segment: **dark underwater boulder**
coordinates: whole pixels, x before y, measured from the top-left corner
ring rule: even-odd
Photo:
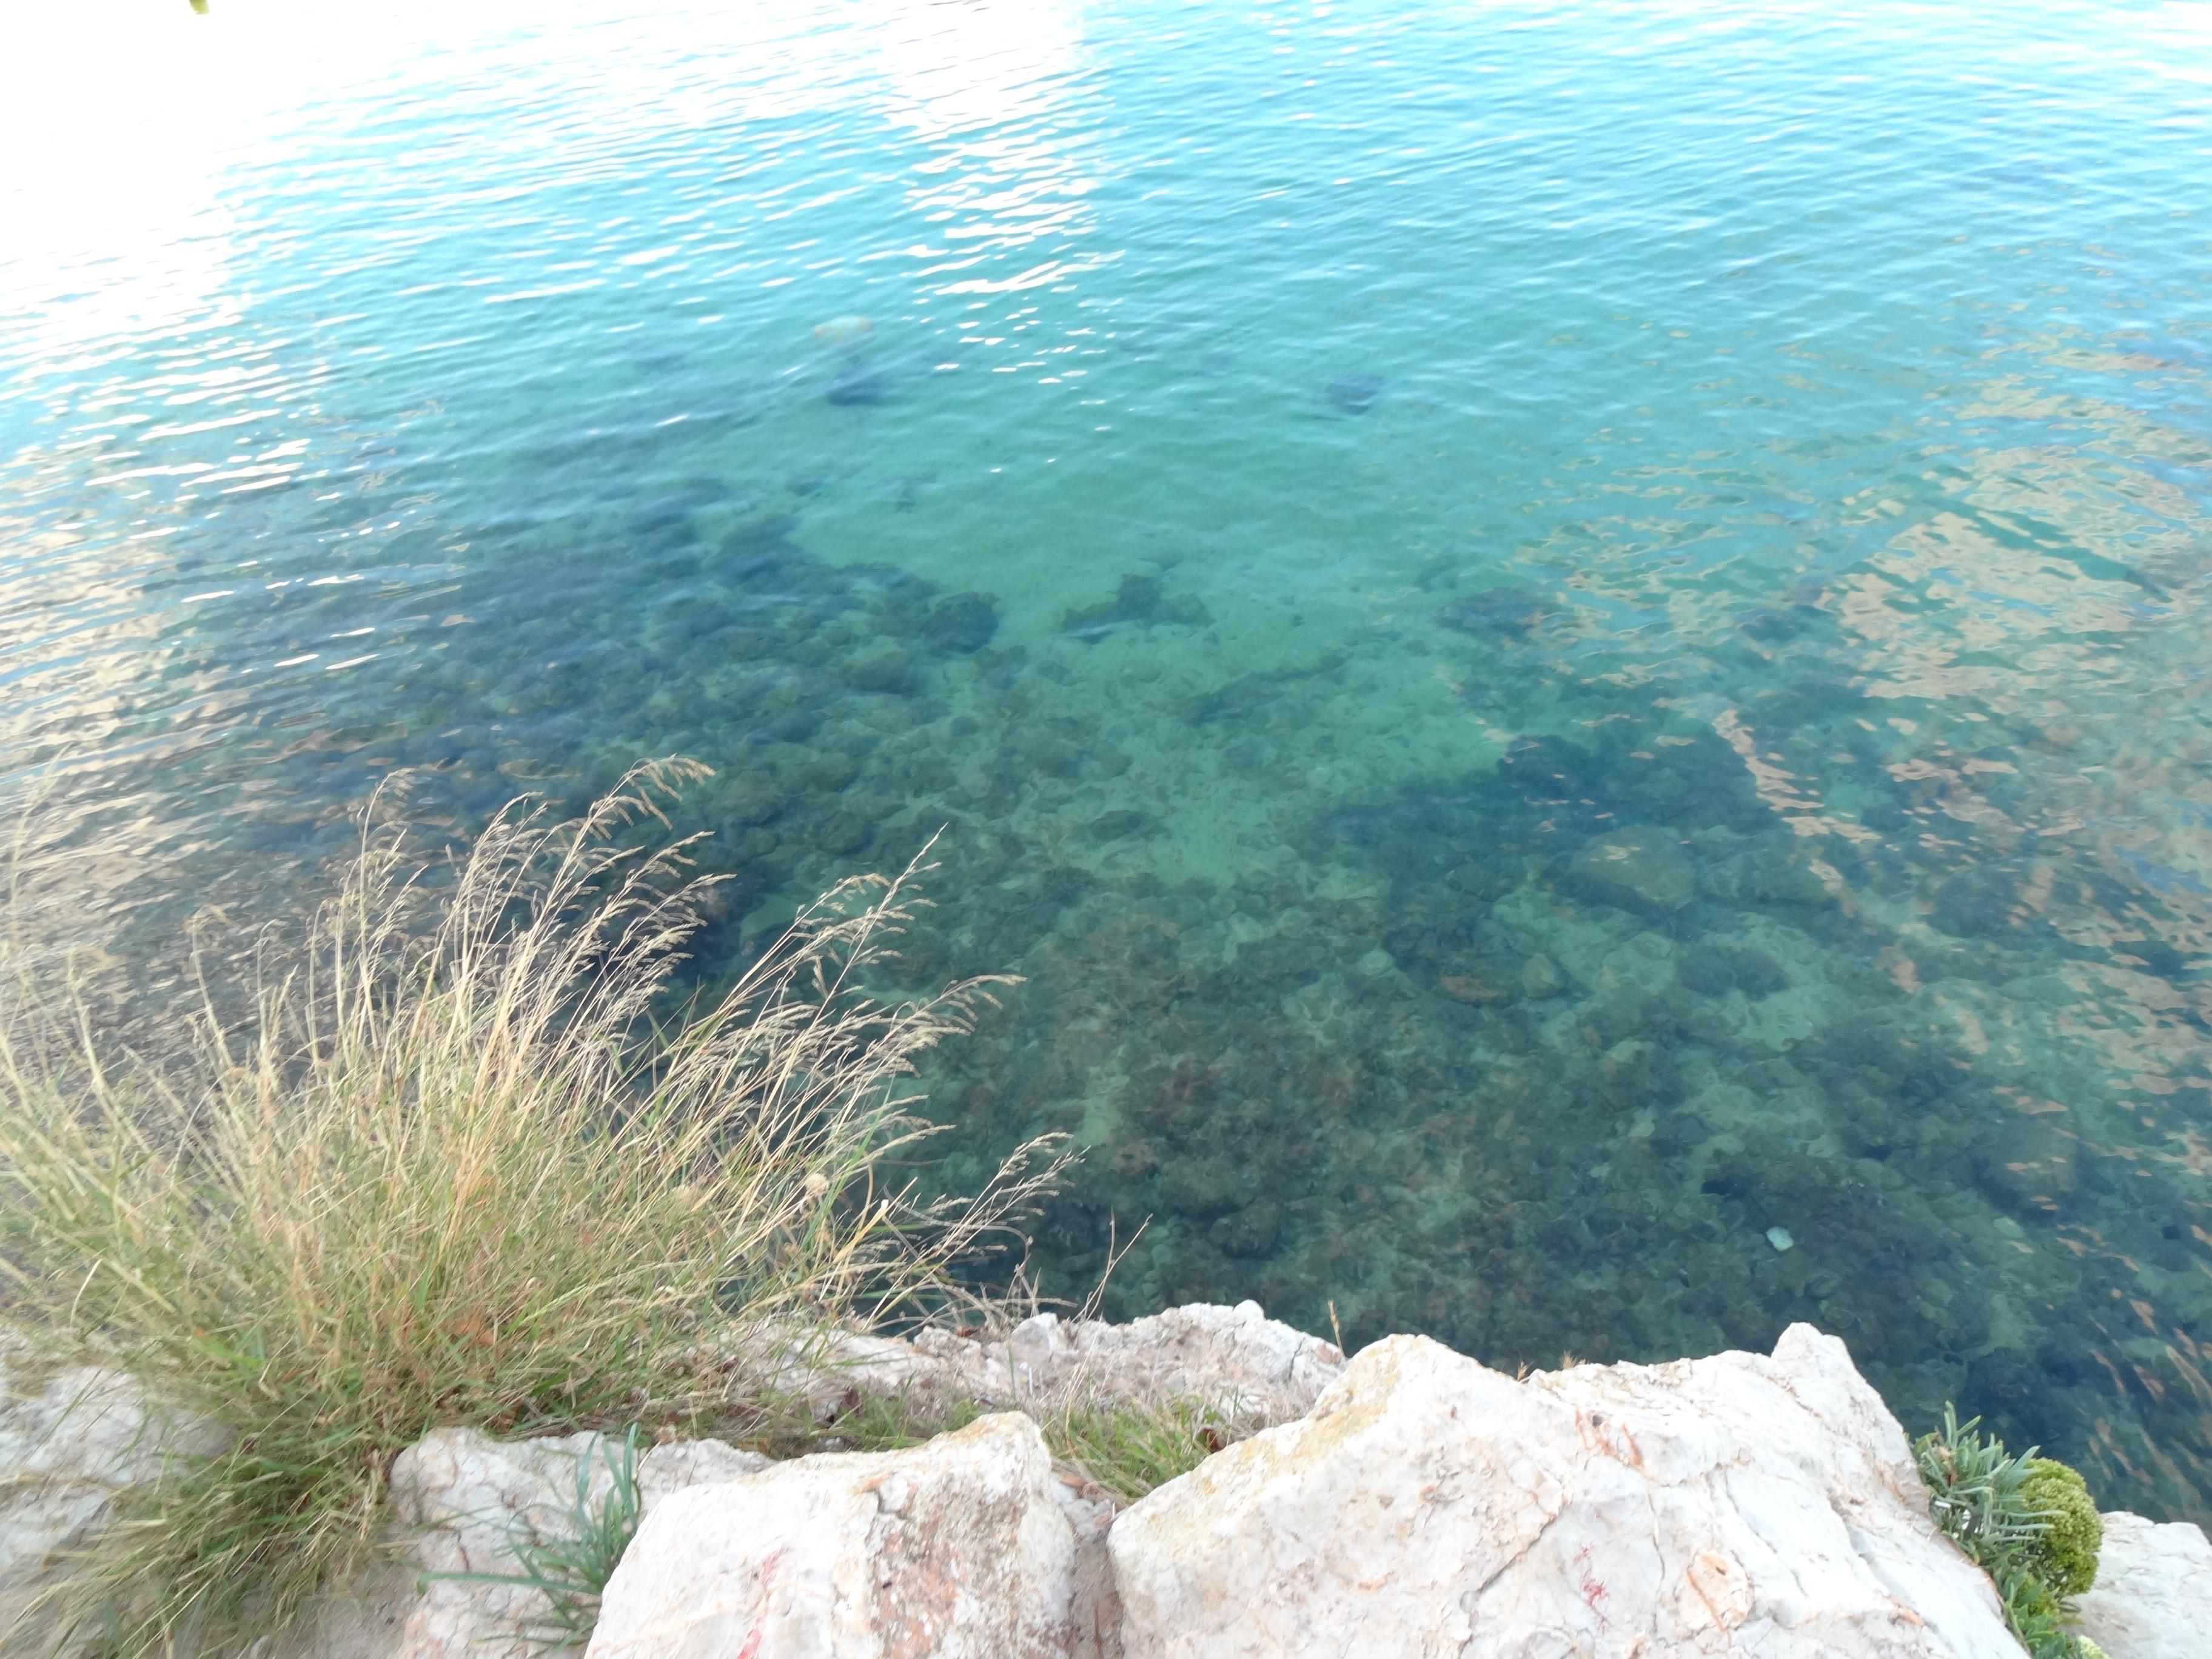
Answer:
[[[1648,913],[1680,911],[1697,896],[1696,871],[1674,834],[1662,830],[1646,828],[1616,830],[1590,839],[1575,855],[1569,866],[1569,878],[1577,886],[1620,908]]]
[[[945,654],[971,654],[990,644],[1000,623],[993,597],[988,594],[972,592],[950,595],[938,600],[930,611],[921,632],[923,643]]]

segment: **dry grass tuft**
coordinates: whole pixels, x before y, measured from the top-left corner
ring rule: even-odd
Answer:
[[[777,1369],[836,1322],[878,1323],[946,1293],[951,1265],[1018,1217],[1055,1170],[1026,1148],[979,1198],[929,1204],[881,1173],[926,1133],[900,1089],[921,1052],[960,1032],[1000,980],[968,980],[921,1000],[878,1001],[866,986],[913,915],[921,867],[844,882],[815,903],[718,1004],[668,1017],[669,981],[696,928],[703,883],[686,878],[683,842],[645,854],[621,843],[703,769],[674,761],[641,766],[578,820],[516,802],[458,860],[425,865],[404,829],[365,827],[360,854],[296,947],[264,951],[247,1019],[225,1023],[209,998],[179,1059],[157,1063],[106,1046],[77,1000],[16,985],[0,1035],[0,1258],[15,1315],[146,1380],[158,1394],[222,1425],[228,1449],[177,1468],[103,1534],[77,1585],[76,1629],[117,1654],[237,1650],[284,1622],[369,1551],[391,1458],[435,1423],[525,1435],[629,1423],[729,1425],[778,1413]]]

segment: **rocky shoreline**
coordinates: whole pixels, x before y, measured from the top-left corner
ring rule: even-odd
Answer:
[[[781,1462],[712,1439],[651,1445],[635,1462],[636,1532],[605,1589],[589,1659],[1260,1659],[1260,1656],[1848,1655],[2016,1659],[1989,1579],[1934,1526],[1905,1433],[1835,1339],[1797,1324],[1765,1355],[1731,1352],[1656,1366],[1585,1364],[1510,1378],[1418,1335],[1386,1338],[1352,1358],[1243,1304],[1182,1307],[1122,1326],[1038,1315],[998,1339],[931,1330],[909,1340],[854,1335],[797,1381],[824,1422],[871,1398],[983,1412],[964,1425],[897,1451],[823,1451]],[[391,1474],[391,1523],[411,1563],[324,1608],[283,1659],[523,1659],[544,1596],[514,1582],[515,1539],[558,1534],[580,1492],[604,1500],[618,1476],[600,1435],[509,1442],[448,1428],[403,1452]],[[193,1441],[126,1379],[86,1367],[41,1374],[21,1349],[0,1349],[0,1619],[20,1635],[41,1588],[119,1494]],[[2201,1529],[2109,1513],[2099,1584],[2081,1600],[2081,1632],[2112,1659],[2202,1659],[2212,1626],[2212,1547]],[[1034,1413],[1079,1389],[1089,1399],[1197,1399],[1263,1426],[1129,1505],[1052,1459]]]

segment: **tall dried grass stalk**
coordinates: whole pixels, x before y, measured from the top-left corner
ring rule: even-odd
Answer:
[[[961,1032],[1000,979],[969,979],[920,1000],[879,1001],[868,988],[916,908],[920,860],[896,877],[846,880],[811,906],[718,1002],[670,1014],[671,980],[702,922],[682,840],[651,853],[623,843],[704,769],[673,761],[640,766],[577,820],[526,800],[509,806],[458,860],[425,863],[407,831],[365,819],[360,853],[300,944],[265,950],[246,1020],[225,1022],[210,995],[178,1060],[110,1052],[76,1000],[18,984],[0,1031],[0,1257],[15,1313],[143,1377],[157,1395],[222,1425],[228,1449],[187,1465],[117,1517],[88,1564],[110,1644],[127,1653],[231,1648],[283,1623],[370,1547],[391,1458],[434,1423],[523,1434],[629,1422],[739,1424],[779,1409],[778,1370],[836,1323],[884,1322],[951,1292],[951,1266],[1020,1217],[1059,1166],[1025,1147],[978,1197],[929,1203],[883,1172],[926,1134],[901,1086],[924,1050]]]

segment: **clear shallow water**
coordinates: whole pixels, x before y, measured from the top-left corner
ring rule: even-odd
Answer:
[[[687,807],[734,881],[708,972],[836,874],[901,860],[943,823],[939,926],[909,953],[913,978],[1011,969],[1028,981],[931,1082],[957,1179],[1044,1128],[1092,1148],[1038,1239],[1048,1289],[1087,1289],[1115,1219],[1153,1221],[1113,1281],[1119,1310],[1241,1295],[1354,1341],[1417,1327],[1503,1366],[1765,1346],[1794,1318],[1835,1330],[1911,1426],[1953,1400],[2082,1464],[2106,1504],[2212,1516],[2212,848],[2204,678],[2212,667],[2212,360],[2202,12],[2182,7],[1876,8],[1860,16],[1546,5],[1468,13],[1021,4],[564,16],[520,33],[443,13],[338,35],[219,4],[99,47],[122,115],[51,169],[15,171],[0,264],[0,659],[6,789],[48,791],[43,890],[119,963],[170,959],[185,914],[264,915],[348,842],[347,811],[393,767],[434,766],[428,809],[465,826],[526,783],[579,796],[641,753],[692,752],[719,773]],[[76,39],[9,91],[19,139],[67,114]],[[873,319],[856,350],[811,336],[843,314]]]

